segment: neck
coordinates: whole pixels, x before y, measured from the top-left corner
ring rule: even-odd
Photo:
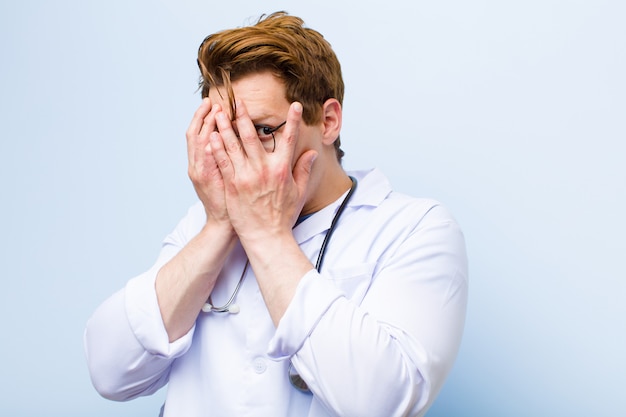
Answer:
[[[337,162],[336,167],[328,169],[321,167],[323,174],[319,177],[311,178],[310,188],[312,193],[305,204],[300,215],[305,215],[317,212],[335,201],[343,194],[350,189],[352,182],[350,178]]]

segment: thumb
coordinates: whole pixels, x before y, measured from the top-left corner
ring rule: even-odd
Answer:
[[[299,189],[301,196],[306,189],[309,180],[312,167],[314,162],[318,155],[318,153],[313,150],[309,150],[302,154],[298,159],[294,167],[293,172],[293,177],[298,189]]]

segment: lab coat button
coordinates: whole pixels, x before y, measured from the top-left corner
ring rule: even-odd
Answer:
[[[266,361],[262,358],[256,358],[253,362],[253,367],[254,371],[258,374],[262,374],[266,371],[267,367]]]

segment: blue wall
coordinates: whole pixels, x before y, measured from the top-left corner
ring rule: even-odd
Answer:
[[[623,144],[626,139],[626,4],[619,1],[422,1],[352,2],[321,1],[295,6],[275,1],[231,1],[228,8],[205,0],[104,2],[30,0],[0,3],[0,210],[2,290],[0,296],[1,357],[0,412],[12,416],[156,416],[163,394],[122,405],[101,399],[90,386],[82,348],[82,332],[86,319],[103,299],[153,263],[161,241],[195,198],[187,178],[184,132],[197,103],[195,54],[200,41],[210,32],[247,23],[263,12],[286,9],[326,35],[342,61],[347,86],[342,139],[348,168],[380,166],[402,192],[441,199],[455,213],[466,234],[471,267],[470,299],[465,336],[455,368],[428,417],[473,416],[626,416],[623,376],[626,372],[626,275],[624,271],[626,223],[626,168]]]

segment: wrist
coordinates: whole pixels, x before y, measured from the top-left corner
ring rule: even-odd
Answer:
[[[236,237],[236,233],[229,219],[230,218],[221,219],[211,216],[208,213],[206,217],[206,222],[199,234],[203,235],[212,236],[213,238],[217,237],[227,239],[233,239]]]
[[[279,270],[293,268],[298,269],[303,268],[307,270],[311,268],[311,263],[299,246],[290,230],[288,233],[278,233],[256,234],[252,237],[251,236],[243,237],[239,236],[239,239],[245,251],[253,266],[260,270],[274,271],[270,274],[273,275]]]
[[[303,276],[314,268],[307,256],[303,253],[293,235],[287,236],[268,236],[266,240],[250,241],[242,241],[243,246],[250,261],[250,265],[254,271],[258,285],[273,322],[277,326],[290,303]]]

